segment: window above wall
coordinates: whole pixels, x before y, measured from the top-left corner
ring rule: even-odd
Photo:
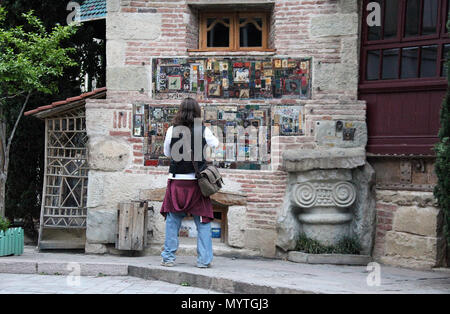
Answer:
[[[399,82],[416,81],[421,82],[432,80],[444,80],[446,73],[444,62],[450,49],[450,40],[446,25],[449,8],[449,0],[364,0],[365,7],[371,2],[379,3],[381,10],[381,25],[368,27],[367,23],[363,23],[361,83],[382,82],[392,80]],[[369,13],[364,9],[366,15]],[[367,21],[365,16],[363,21]]]
[[[273,51],[268,47],[269,27],[269,14],[266,12],[199,12],[199,40],[198,51]]]

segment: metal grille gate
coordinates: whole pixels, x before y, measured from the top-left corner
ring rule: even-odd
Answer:
[[[87,205],[86,207],[87,196],[88,166],[87,139],[85,110],[84,106],[61,114],[60,116],[54,116],[46,119],[46,144],[45,171],[43,201],[42,205],[40,227],[41,235],[43,228],[86,229]]]

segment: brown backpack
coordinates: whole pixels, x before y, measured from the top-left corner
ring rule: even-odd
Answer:
[[[192,153],[192,161],[198,181],[199,186],[202,194],[206,197],[208,197],[218,192],[222,187],[224,183],[221,175],[216,167],[212,165],[206,167],[206,169],[200,172],[197,163],[195,162]]]

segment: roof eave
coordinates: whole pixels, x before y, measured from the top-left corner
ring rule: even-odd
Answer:
[[[86,105],[86,99],[95,99],[104,98],[107,92],[106,88],[101,88],[94,91],[82,94],[81,96],[72,97],[62,101],[54,102],[50,105],[39,107],[33,110],[24,113],[25,116],[32,116],[40,119],[44,119],[57,114],[63,112],[79,107]]]

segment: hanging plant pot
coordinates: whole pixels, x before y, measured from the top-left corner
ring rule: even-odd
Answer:
[[[24,232],[23,228],[10,228],[5,231],[0,230],[0,256],[19,255],[23,254],[24,248]]]

